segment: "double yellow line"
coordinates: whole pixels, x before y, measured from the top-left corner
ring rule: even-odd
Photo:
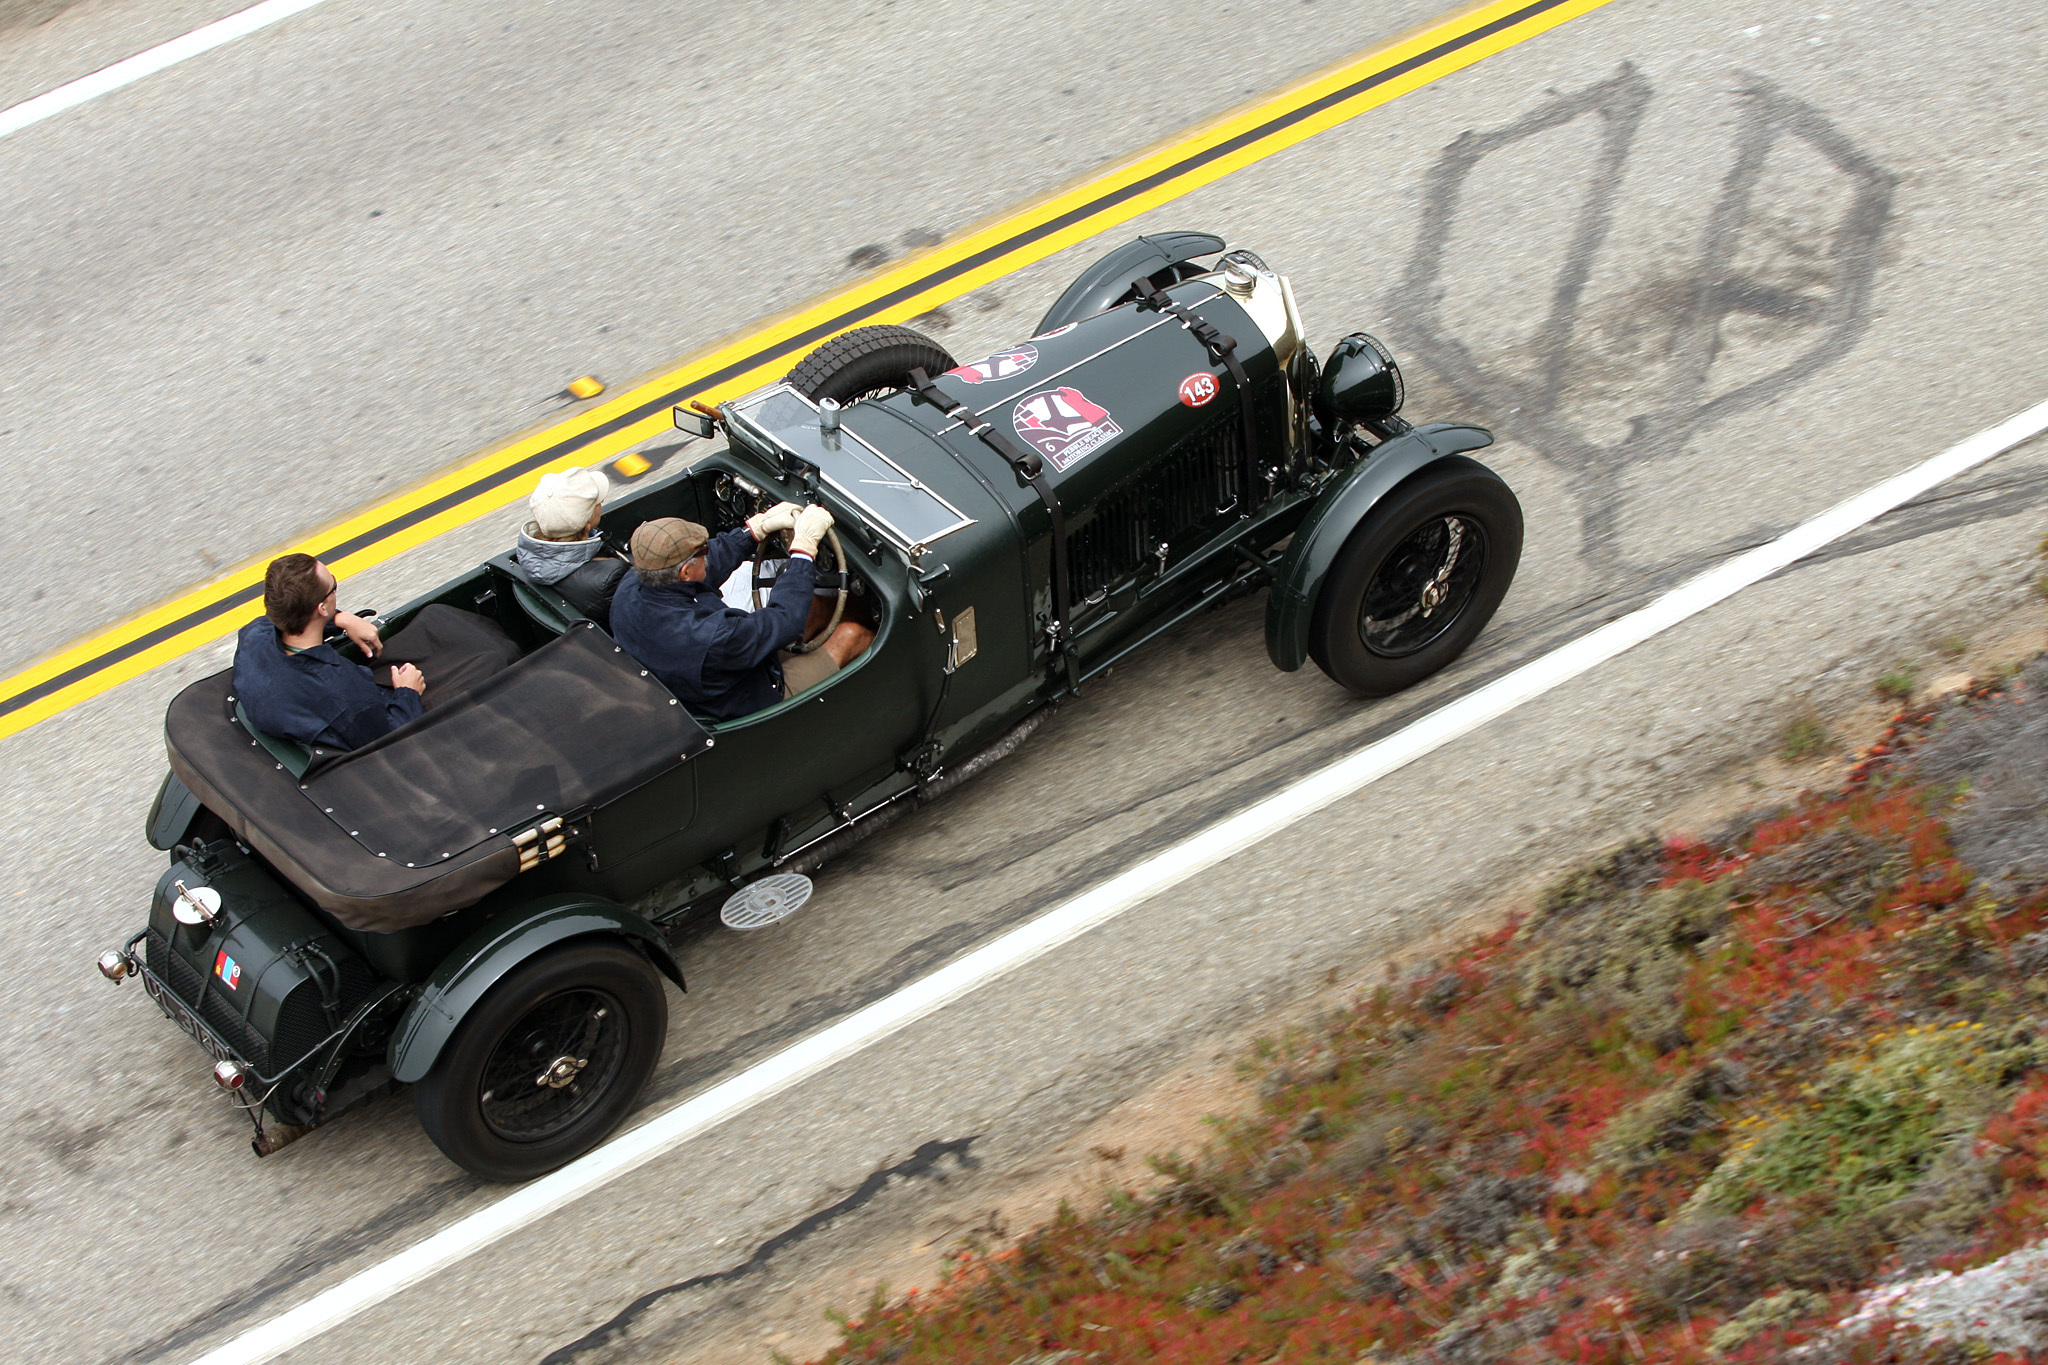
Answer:
[[[670,407],[693,398],[714,402],[769,382],[819,342],[852,326],[907,320],[1606,3],[1602,0],[1492,0],[1442,19],[1179,136],[1052,195],[979,225],[938,247],[679,362],[565,421],[532,431],[384,502],[252,560],[205,584],[67,647],[0,682],[0,737],[5,737],[237,629],[259,606],[264,565],[275,555],[299,550],[320,557],[342,576],[354,574],[523,497],[545,470],[603,461],[670,427]]]

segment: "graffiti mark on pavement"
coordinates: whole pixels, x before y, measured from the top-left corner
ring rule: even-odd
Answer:
[[[1465,133],[1447,148],[1427,179],[1418,244],[1388,307],[1410,327],[1410,350],[1449,385],[1464,406],[1526,443],[1564,475],[1578,504],[1583,554],[1596,572],[1629,569],[1620,540],[1625,476],[1632,465],[1679,456],[1700,432],[1775,400],[1850,352],[1865,331],[1897,178],[1861,151],[1819,111],[1761,78],[1744,78],[1736,91],[1730,163],[1689,252],[1654,257],[1664,273],[1622,284],[1599,273],[1616,225],[1616,207],[1655,95],[1651,82],[1631,64],[1615,76],[1574,93],[1560,94],[1501,129]],[[1448,253],[1460,239],[1484,241],[1493,250],[1531,256],[1539,244],[1499,239],[1513,224],[1515,207],[1471,192],[1474,174],[1485,162],[1591,117],[1600,121],[1562,262],[1550,280],[1548,310],[1532,341],[1519,348],[1474,344],[1447,318]],[[1568,194],[1555,163],[1545,163],[1542,179]]]

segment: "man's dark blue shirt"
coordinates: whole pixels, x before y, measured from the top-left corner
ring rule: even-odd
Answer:
[[[753,552],[754,538],[744,526],[714,537],[706,546],[707,571],[704,581],[675,580],[651,587],[630,571],[621,582],[611,604],[612,636],[694,713],[713,719],[728,719],[760,710],[784,699],[779,651],[799,641],[808,618],[816,571],[811,559],[794,556],[776,579],[766,606],[752,614],[726,606],[718,587]]]
[[[267,618],[258,618],[239,631],[233,674],[235,695],[258,730],[311,747],[355,749],[422,714],[422,696],[410,688],[379,686],[368,667],[343,659],[328,642],[294,654],[284,646],[280,634]]]

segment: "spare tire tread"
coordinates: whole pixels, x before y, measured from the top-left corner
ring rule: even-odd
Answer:
[[[844,405],[871,394],[909,387],[911,368],[922,368],[931,376],[955,367],[956,361],[939,342],[913,329],[896,325],[876,325],[853,329],[827,340],[789,371],[784,381],[814,401],[828,397]]]

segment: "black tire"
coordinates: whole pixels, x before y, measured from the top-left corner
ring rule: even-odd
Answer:
[[[1311,617],[1309,654],[1332,679],[1357,694],[1379,697],[1409,687],[1445,667],[1466,649],[1496,611],[1513,578],[1522,548],[1523,520],[1520,505],[1504,481],[1477,461],[1453,456],[1425,467],[1382,499],[1349,536],[1326,578]]]
[[[865,396],[909,387],[911,368],[922,368],[931,376],[955,367],[957,362],[939,343],[912,329],[891,324],[856,328],[824,342],[786,375],[784,380],[814,401],[829,397],[843,406]]]
[[[662,1052],[668,1018],[662,978],[646,958],[619,941],[587,938],[545,952],[508,973],[466,1016],[428,1074],[413,1087],[417,1115],[428,1136],[456,1164],[488,1181],[520,1181],[543,1175],[590,1151],[612,1132],[631,1110]],[[556,1060],[586,1062],[560,1085],[541,1082]],[[511,1101],[496,1094],[510,1086]]]

